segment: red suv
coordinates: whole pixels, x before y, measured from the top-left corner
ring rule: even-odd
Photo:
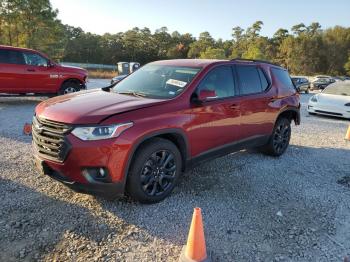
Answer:
[[[185,60],[155,61],[144,66],[116,84],[101,90],[91,90],[49,99],[38,105],[33,121],[33,142],[35,162],[39,170],[79,192],[113,196],[124,193],[141,202],[150,203],[160,201],[170,194],[184,170],[199,162],[245,148],[255,147],[272,156],[279,156],[285,152],[290,140],[292,119],[298,126],[300,122],[300,107],[299,96],[287,71],[279,66],[262,61],[234,60],[230,61],[214,60]]]
[[[87,79],[87,71],[81,68],[77,68],[59,65],[48,58],[47,56],[40,52],[28,49],[5,46],[0,46],[0,93],[15,94],[24,95],[30,93],[44,95],[63,94],[75,92],[86,88],[85,84]]]

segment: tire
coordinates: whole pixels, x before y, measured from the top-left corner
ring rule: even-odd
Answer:
[[[291,123],[287,118],[281,117],[276,121],[275,126],[273,130],[273,132],[267,144],[261,148],[262,152],[266,154],[271,156],[278,157],[282,155],[288,147],[291,135]]]
[[[68,82],[64,82],[61,87],[58,94],[61,95],[72,93],[80,91],[80,84],[78,82],[72,81],[66,81]]]
[[[137,150],[130,167],[126,185],[126,193],[133,199],[142,203],[154,203],[159,202],[167,197],[173,190],[180,176],[182,168],[182,159],[181,154],[177,147],[171,142],[168,140],[160,138],[154,138],[143,145]]]
[[[309,94],[309,88],[307,88],[305,92],[305,94]]]

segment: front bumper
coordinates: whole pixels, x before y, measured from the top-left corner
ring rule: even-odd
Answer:
[[[311,101],[308,103],[307,110],[310,114],[311,113],[323,115],[338,117],[343,118],[350,119],[350,107],[348,111],[338,107],[330,105],[322,105],[319,103],[311,102]]]
[[[35,159],[34,161],[37,168],[41,171],[43,175],[47,175],[53,179],[62,183],[76,192],[80,193],[96,195],[104,197],[113,198],[124,194],[124,183],[87,183],[85,184],[74,181],[69,178],[50,168],[50,167],[46,162],[41,160]],[[38,161],[41,165],[41,167],[38,167]]]
[[[125,144],[121,145],[117,144],[115,140],[111,139],[96,141],[83,141],[70,134],[66,137],[72,146],[64,162],[58,162],[48,159],[43,156],[38,154],[34,145],[34,159],[37,168],[41,173],[49,176],[77,192],[98,195],[108,197],[113,197],[124,194],[124,190],[126,178],[125,173],[129,147]],[[109,182],[90,181],[83,175],[83,171],[87,168],[94,168],[96,167],[102,167],[108,170]]]

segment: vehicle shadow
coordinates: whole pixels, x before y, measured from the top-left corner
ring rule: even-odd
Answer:
[[[336,229],[338,225],[334,219],[338,206],[342,206],[343,213],[350,214],[347,204],[350,199],[350,192],[348,188],[338,184],[337,181],[346,174],[350,175],[350,150],[335,148],[319,148],[291,145],[282,157],[276,158],[266,156],[254,151],[242,151],[211,161],[206,162],[184,174],[179,185],[170,197],[159,203],[151,205],[144,205],[129,201],[109,201],[98,199],[102,208],[131,224],[144,229],[156,237],[163,239],[180,246],[185,244],[194,207],[198,206],[202,208],[208,247],[217,253],[216,259],[225,261],[230,258],[223,254],[234,254],[236,260],[252,261],[250,255],[253,248],[262,260],[272,261],[275,255],[285,255],[291,257],[297,254],[307,254],[311,249],[319,252],[313,252],[316,258],[323,256],[322,249],[332,247],[335,257],[342,254],[344,250],[332,242],[327,236],[332,235],[346,248],[350,248],[350,243],[345,239],[350,237],[350,231],[343,237],[338,237]],[[295,230],[296,237],[289,237]],[[276,215],[280,211],[282,216]]]
[[[65,255],[69,248],[69,243],[76,241],[76,239],[81,239],[81,243],[97,243],[107,238],[108,234],[118,234],[118,229],[109,225],[102,217],[97,217],[89,210],[81,206],[62,201],[44,194],[26,186],[10,180],[0,178],[0,191],[2,196],[0,214],[0,261],[17,261],[25,258],[26,261],[35,261],[46,256],[52,260],[56,255],[56,260],[63,261],[57,249],[64,250],[63,255]]]

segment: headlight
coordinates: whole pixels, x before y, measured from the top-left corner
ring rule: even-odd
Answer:
[[[72,132],[72,134],[84,141],[89,140],[97,140],[106,139],[110,138],[117,137],[124,131],[129,128],[133,126],[133,125],[134,124],[132,122],[120,124],[115,125],[101,126],[80,127],[76,127]]]
[[[318,102],[317,97],[316,96],[312,96],[310,100],[313,102]]]

